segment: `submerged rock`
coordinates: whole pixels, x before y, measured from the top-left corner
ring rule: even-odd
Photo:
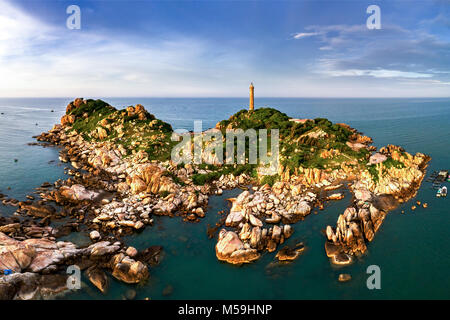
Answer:
[[[332,258],[331,260],[333,264],[340,265],[347,265],[352,263],[353,262],[353,258],[351,255],[344,253],[339,253],[339,254],[332,256]]]
[[[283,248],[277,253],[275,257],[280,261],[292,261],[298,258],[300,255],[304,250],[304,246],[300,245],[293,249],[287,246]]]
[[[154,266],[158,265],[161,261],[163,257],[163,248],[164,247],[155,245],[148,248],[142,251],[138,252],[138,254],[134,257],[135,259],[146,263],[150,265],[150,266]]]
[[[163,289],[162,294],[164,296],[169,296],[173,293],[173,289],[174,290],[172,285],[168,285]]]
[[[346,282],[351,280],[352,278],[350,274],[339,274],[338,281],[342,282]]]

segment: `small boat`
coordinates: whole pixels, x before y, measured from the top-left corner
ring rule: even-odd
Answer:
[[[447,195],[447,188],[448,187],[444,186],[443,187],[439,189],[436,195],[438,197],[446,197]]]

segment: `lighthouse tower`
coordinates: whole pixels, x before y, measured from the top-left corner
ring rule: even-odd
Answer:
[[[250,90],[249,111],[253,111],[254,109],[254,88],[253,83],[251,83],[249,89]]]

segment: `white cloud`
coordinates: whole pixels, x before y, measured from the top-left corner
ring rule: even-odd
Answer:
[[[0,0],[0,85],[0,96],[101,96],[190,96],[217,95],[221,82],[229,90],[235,89],[237,84],[229,83],[232,78],[230,74],[248,73],[250,57],[248,53],[236,50],[224,50],[203,40],[183,35],[166,34],[157,39],[141,38],[131,40],[117,35],[88,32],[84,30],[68,30],[65,25],[57,26],[49,25],[25,13],[4,0]],[[242,79],[246,88],[248,80]]]
[[[335,77],[344,76],[368,76],[376,78],[410,78],[414,79],[421,78],[429,78],[433,76],[432,74],[428,74],[413,72],[407,72],[395,70],[380,69],[374,70],[349,69],[347,70],[329,70],[322,73]]]
[[[301,33],[297,33],[292,37],[295,39],[299,39],[309,37],[316,36],[320,34],[321,33],[315,32],[305,32]]]
[[[249,81],[255,81],[257,96],[373,96],[374,92],[381,96],[448,96],[448,78],[430,78],[429,74],[445,77],[448,70],[439,65],[427,64],[421,71],[415,68],[403,69],[399,66],[378,64],[393,56],[391,52],[366,59],[368,44],[364,40],[365,26],[311,26],[291,37],[297,39],[318,37],[322,54],[310,68],[309,72],[303,72],[308,65],[303,59],[297,68],[295,59],[266,65],[264,53],[237,45],[226,45],[214,39],[206,40],[184,34],[160,34],[158,38],[140,37],[136,35],[129,37],[97,31],[93,33],[83,29],[74,31],[66,29],[65,24],[60,26],[50,25],[24,12],[5,0],[0,0],[0,96],[36,97],[40,96],[91,97],[126,96],[176,96],[180,97],[217,96],[246,96]],[[394,54],[404,52],[402,57],[420,53],[427,45],[413,45],[413,50],[395,50]],[[407,86],[399,87],[400,81],[407,82]],[[373,86],[368,89],[368,82]],[[442,60],[443,54],[437,56]]]
[[[319,34],[318,56],[309,68],[309,72],[317,75],[324,80],[335,79],[354,88],[360,84],[364,84],[370,92],[376,86],[381,95],[390,96],[448,96],[447,88],[449,81],[449,55],[450,43],[446,39],[420,29],[407,30],[400,26],[384,24],[382,30],[373,31],[367,29],[365,25],[344,25],[308,26],[304,30]]]
[[[42,43],[51,40],[52,38],[49,33],[49,27],[39,21],[17,9],[9,3],[3,0],[0,0],[0,59],[5,57],[17,55],[26,54],[28,49],[30,49],[31,42],[37,41]]]

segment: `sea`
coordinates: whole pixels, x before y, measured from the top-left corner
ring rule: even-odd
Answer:
[[[227,190],[220,196],[211,196],[205,218],[198,223],[183,222],[181,217],[155,217],[155,225],[146,227],[144,231],[120,239],[126,244],[141,249],[160,244],[164,249],[164,257],[158,266],[150,267],[150,278],[146,283],[138,285],[123,284],[111,277],[110,288],[106,294],[100,293],[82,273],[82,288],[64,295],[61,299],[124,299],[134,294],[136,299],[401,299],[450,299],[450,251],[447,247],[450,240],[450,198],[438,198],[431,184],[424,181],[416,197],[389,213],[374,239],[368,246],[368,253],[349,266],[337,267],[330,264],[324,249],[325,236],[323,232],[327,225],[335,226],[338,216],[349,205],[351,197],[348,192],[343,200],[329,203],[320,211],[293,225],[294,233],[285,245],[303,242],[307,249],[298,259],[288,264],[275,263],[275,253],[266,253],[257,261],[251,264],[235,266],[220,262],[215,258],[216,239],[208,239],[207,226],[213,226],[222,216],[219,211],[230,209],[226,199],[238,195],[242,190]],[[450,169],[450,98],[347,99],[299,98],[256,98],[255,107],[273,107],[295,118],[310,118],[323,117],[335,122],[344,122],[373,138],[376,147],[392,144],[403,146],[410,153],[422,152],[432,157],[426,176],[437,170]],[[58,147],[45,147],[28,144],[36,141],[32,137],[52,128],[64,113],[70,98],[0,98],[0,192],[22,201],[44,182],[67,178],[64,172],[65,165],[58,161]],[[115,98],[99,97],[119,109],[139,103],[158,118],[170,123],[174,129],[193,129],[195,120],[202,120],[203,129],[214,127],[217,122],[248,106],[247,98]],[[379,266],[381,289],[369,289],[367,283],[372,273],[367,270],[372,265]],[[63,238],[82,246],[90,243],[85,229]],[[348,282],[342,283],[337,280],[340,273],[349,273],[353,278]],[[0,215],[12,215],[15,209],[0,205]],[[411,207],[416,201],[427,202],[428,208],[419,207],[413,211]]]

